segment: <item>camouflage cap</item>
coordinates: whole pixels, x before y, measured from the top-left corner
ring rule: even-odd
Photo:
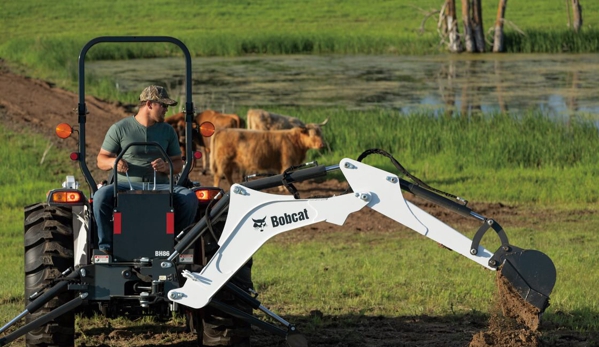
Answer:
[[[160,86],[152,85],[145,88],[140,95],[140,102],[147,101],[153,101],[163,103],[169,106],[173,106],[177,105],[177,101],[170,99],[168,94],[165,88]]]

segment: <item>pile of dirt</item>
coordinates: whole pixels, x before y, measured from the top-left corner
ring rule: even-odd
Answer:
[[[540,341],[541,333],[538,331],[540,324],[539,316],[540,310],[523,299],[515,290],[511,284],[501,273],[501,271],[497,271],[496,283],[497,285],[497,293],[493,306],[488,328],[486,331],[481,331],[474,335],[469,347],[485,347],[489,346],[500,347],[536,347],[540,345]]]

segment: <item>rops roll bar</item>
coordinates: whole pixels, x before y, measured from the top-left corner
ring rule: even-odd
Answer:
[[[186,153],[192,153],[192,126],[194,111],[192,96],[192,79],[191,56],[189,51],[185,44],[176,38],[165,36],[104,36],[90,40],[82,49],[80,53],[78,62],[79,70],[79,95],[78,112],[79,134],[79,166],[93,194],[97,191],[98,187],[90,172],[85,160],[86,156],[85,127],[87,112],[85,100],[85,57],[89,49],[95,45],[102,42],[113,43],[121,43],[125,42],[140,43],[148,43],[155,42],[172,43],[178,46],[182,50],[185,57],[186,72],[185,77],[185,96],[186,102],[185,107],[186,119]],[[186,164],[179,177],[177,184],[186,181],[192,165],[193,156],[189,154],[186,158]]]

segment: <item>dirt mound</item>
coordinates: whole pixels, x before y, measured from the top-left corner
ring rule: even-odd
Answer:
[[[523,299],[514,289],[507,279],[502,275],[500,271],[497,271],[496,282],[497,290],[488,329],[480,332],[474,335],[469,347],[485,347],[489,346],[500,347],[511,347],[515,346],[528,347],[536,347],[540,345],[540,339],[541,335],[538,330],[540,323],[539,316],[540,310]]]

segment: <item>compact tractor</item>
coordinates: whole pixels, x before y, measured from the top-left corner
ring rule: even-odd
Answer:
[[[201,346],[202,324],[206,310],[217,310],[245,323],[281,336],[290,347],[308,346],[307,340],[294,325],[269,310],[258,301],[248,276],[252,255],[274,235],[320,222],[343,225],[349,214],[368,207],[458,253],[488,269],[500,271],[518,294],[542,313],[549,306],[549,297],[556,280],[556,269],[550,258],[542,252],[513,246],[499,223],[470,209],[463,199],[430,187],[409,173],[392,156],[381,150],[367,150],[357,160],[343,159],[337,165],[325,166],[313,162],[290,168],[282,174],[258,178],[234,184],[228,192],[212,187],[203,187],[187,178],[194,158],[186,157],[183,171],[176,177],[171,174],[170,191],[153,190],[150,182],[147,189],[120,191],[115,194],[113,254],[104,254],[97,249],[96,224],[92,212],[93,196],[99,187],[86,165],[85,130],[87,114],[84,85],[85,55],[93,45],[103,42],[164,42],[176,44],[184,52],[186,64],[186,133],[191,135],[194,109],[192,100],[191,59],[188,49],[181,41],[170,37],[117,37],[94,38],[84,46],[79,57],[78,152],[71,153],[71,159],[78,162],[90,191],[86,196],[73,176],[68,176],[62,187],[48,192],[47,201],[25,207],[25,310],[0,329],[0,347],[24,335],[28,346],[73,346],[75,313],[93,310],[109,317],[150,315],[168,320],[173,314],[185,314],[189,328],[198,332]],[[471,240],[406,199],[403,191],[480,222],[480,226]],[[183,230],[173,230],[172,184],[185,185],[195,191],[200,203],[195,223]],[[341,171],[349,186],[345,193],[330,197],[300,198],[293,183],[324,177],[334,171]],[[371,154],[386,155],[405,178],[362,163],[362,159]],[[480,245],[481,239],[490,229],[498,236],[501,245],[494,253]],[[263,190],[283,186],[292,194],[269,194]],[[74,130],[70,125],[62,124],[56,132],[68,137]],[[259,310],[271,318],[268,322],[252,315],[252,310]],[[4,332],[24,317],[27,323],[9,333]],[[186,136],[186,153],[192,153],[192,136]],[[199,128],[208,136],[213,130],[207,123]],[[158,145],[153,143],[136,143],[135,145]]]

